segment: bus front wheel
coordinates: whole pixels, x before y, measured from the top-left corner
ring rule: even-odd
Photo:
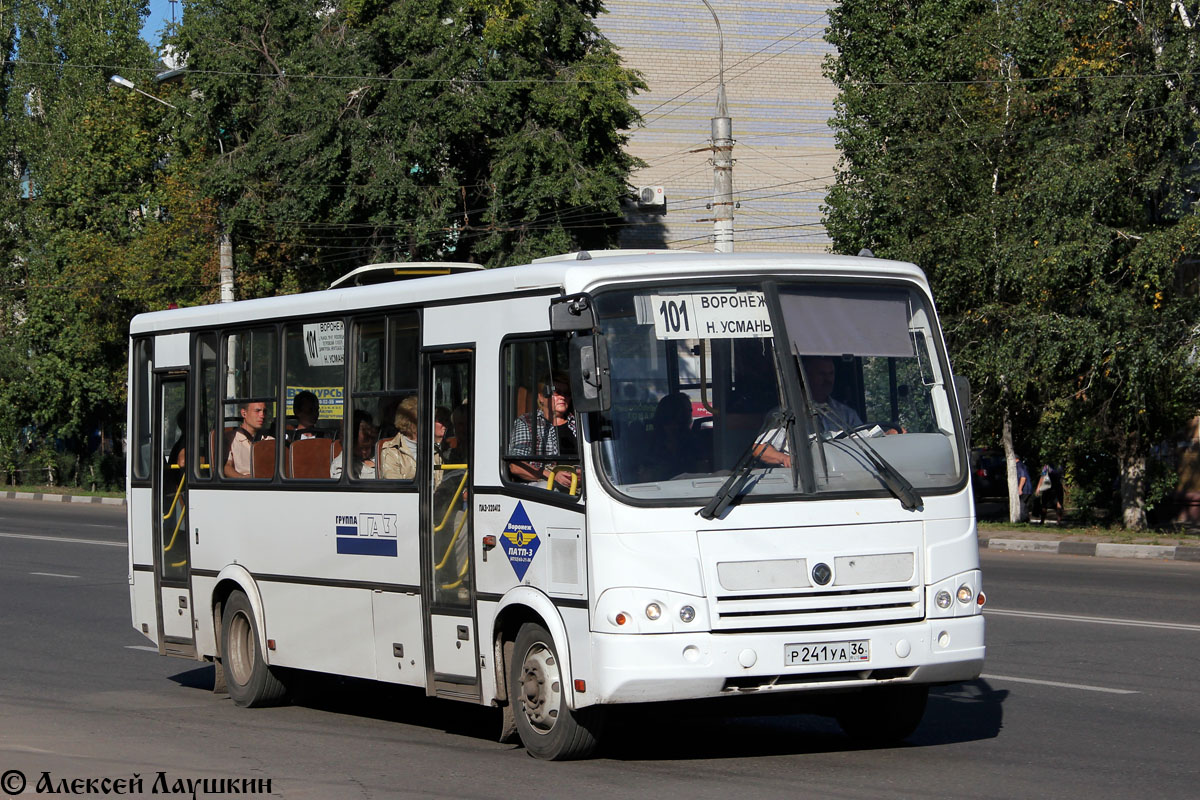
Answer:
[[[535,757],[548,760],[568,760],[588,757],[597,749],[602,724],[602,709],[598,707],[572,710],[568,706],[557,652],[552,638],[542,625],[535,623],[526,623],[519,629],[508,670],[509,695],[518,734],[527,751]]]
[[[863,690],[853,695],[837,699],[836,719],[845,734],[859,744],[877,746],[894,744],[906,738],[914,732],[920,723],[925,711],[929,689],[929,685],[902,685]]]
[[[241,591],[234,591],[228,598],[224,606],[222,617],[221,666],[229,694],[236,706],[249,707],[277,705],[286,698],[286,689],[282,682],[274,675],[264,659],[259,643],[259,633],[254,611],[246,596]]]

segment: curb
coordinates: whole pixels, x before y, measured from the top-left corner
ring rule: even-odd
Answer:
[[[37,501],[113,505],[126,506],[126,498],[120,498],[93,496],[79,496],[38,493],[7,491],[2,496],[7,499],[33,500]]]
[[[980,549],[1002,550],[1114,558],[1131,558],[1173,560],[1200,562],[1200,546],[1189,546],[1185,545],[1171,546],[1032,540],[1008,539],[993,539],[980,539]]]

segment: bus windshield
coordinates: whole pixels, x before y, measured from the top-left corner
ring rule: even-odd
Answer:
[[[731,285],[669,286],[600,292],[594,297],[599,329],[607,340],[613,399],[599,426],[600,462],[608,483],[621,495],[636,501],[708,502],[735,470],[746,474],[736,492],[752,499],[838,493],[897,495],[896,480],[918,492],[949,490],[961,483],[964,468],[963,447],[933,313],[918,290],[896,284],[783,282],[765,284],[746,281]]]

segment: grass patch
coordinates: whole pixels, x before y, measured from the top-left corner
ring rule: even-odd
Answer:
[[[982,520],[977,522],[978,531],[986,538],[989,534],[1001,537],[1013,536],[1034,539],[1055,539],[1081,541],[1098,541],[1122,544],[1149,544],[1153,545],[1200,544],[1200,532],[1179,529],[1135,531],[1116,526],[1093,524],[1073,524],[1069,520],[1061,526],[1053,524],[1014,523]]]

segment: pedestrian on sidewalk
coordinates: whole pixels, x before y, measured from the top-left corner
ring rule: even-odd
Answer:
[[[1033,487],[1029,471],[1020,456],[1014,455],[1016,462],[1016,468],[1019,509],[1017,522],[1029,522],[1029,502],[1032,495]]]

